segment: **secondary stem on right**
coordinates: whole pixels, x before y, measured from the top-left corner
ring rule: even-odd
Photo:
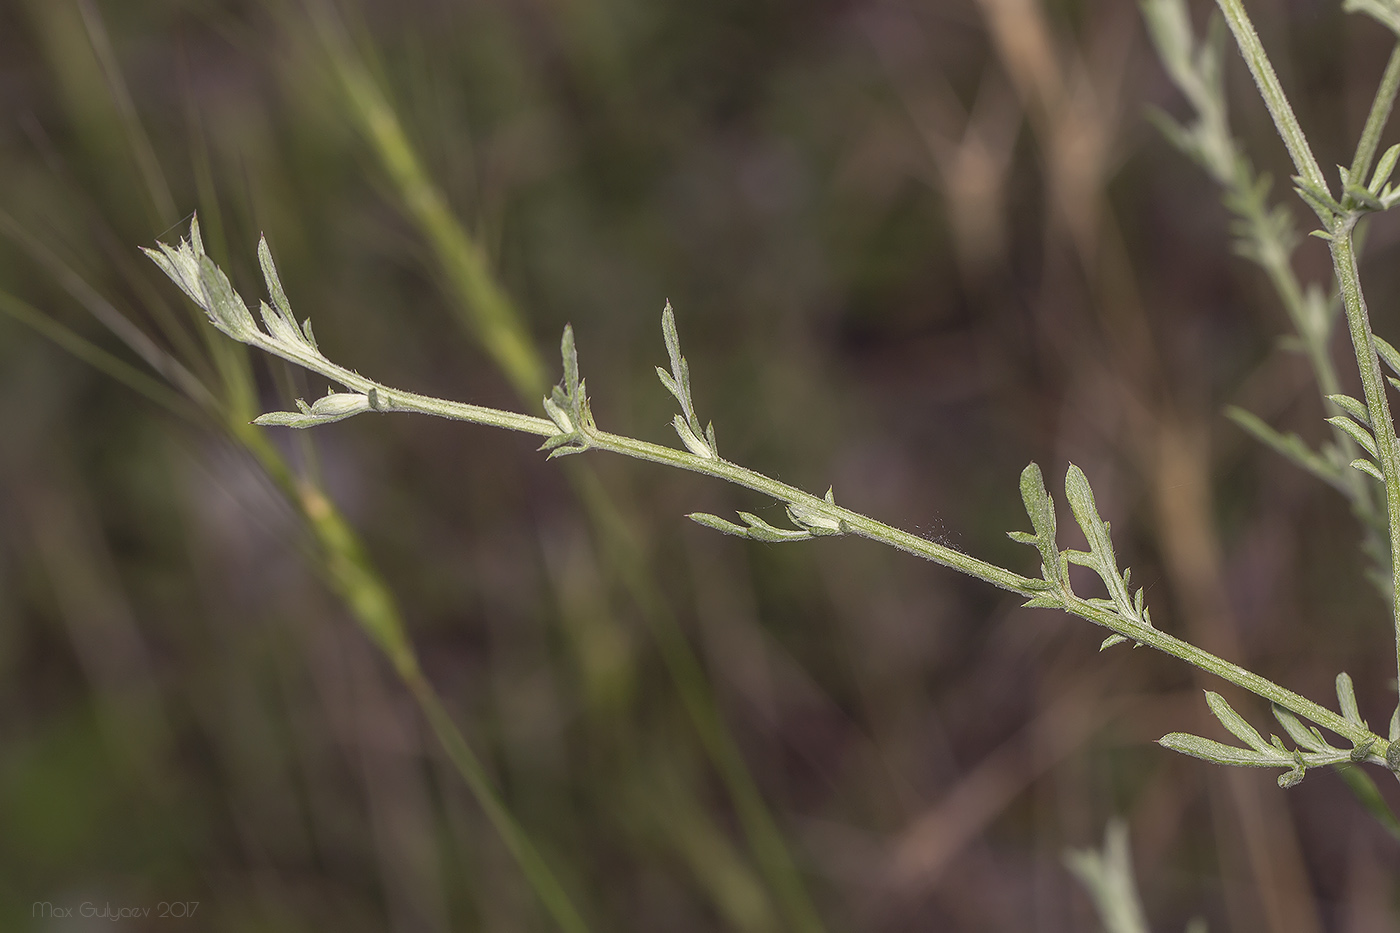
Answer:
[[[1372,335],[1368,312],[1361,288],[1353,239],[1355,215],[1339,218],[1329,244],[1364,393],[1384,482],[1391,556],[1391,611],[1395,635],[1397,671],[1400,672],[1400,600],[1395,599],[1400,590],[1400,563],[1395,556],[1400,553],[1400,473],[1397,469],[1397,438],[1385,392],[1385,385]]]

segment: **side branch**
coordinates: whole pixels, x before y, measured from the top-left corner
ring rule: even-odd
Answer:
[[[273,412],[256,419],[259,424],[307,428],[372,411],[416,412],[541,436],[551,458],[597,449],[711,476],[782,501],[794,528],[776,528],[754,514],[740,512],[744,525],[699,512],[689,517],[710,528],[768,543],[847,534],[865,537],[969,575],[1026,598],[1027,607],[1060,609],[1109,629],[1103,648],[1127,642],[1154,647],[1268,700],[1298,747],[1289,751],[1276,737],[1270,746],[1217,696],[1207,696],[1218,719],[1251,747],[1226,746],[1212,740],[1174,734],[1162,739],[1168,747],[1220,763],[1290,769],[1279,781],[1287,786],[1301,779],[1306,768],[1345,760],[1367,761],[1400,769],[1400,745],[1373,733],[1355,712],[1355,701],[1339,687],[1340,715],[1256,674],[1154,628],[1142,588],[1131,589],[1129,569],[1119,569],[1107,522],[1101,518],[1088,480],[1078,467],[1070,465],[1064,490],[1088,550],[1061,550],[1056,538],[1056,509],[1035,463],[1021,475],[1021,492],[1034,532],[1011,532],[1013,540],[1036,547],[1041,556],[1041,578],[1027,577],[893,527],[836,504],[833,492],[821,498],[721,458],[712,426],[696,415],[689,374],[669,304],[661,318],[671,370],[658,368],[659,379],[682,407],[672,423],[686,449],[677,449],[600,430],[594,422],[571,328],[566,328],[561,345],[563,379],[543,401],[546,418],[434,398],[388,387],[328,360],[318,349],[309,320],[296,324],[265,243],[258,250],[273,304],[261,303],[262,328],[219,268],[204,254],[196,222],[187,241],[147,253],[226,335],[320,374],[345,387],[293,412]],[[1091,568],[1104,581],[1109,598],[1084,598],[1074,592],[1068,575],[1071,563]],[[1392,505],[1400,501],[1393,429],[1387,455],[1382,458]],[[1350,741],[1352,750],[1334,748],[1296,719],[1300,716]],[[1350,321],[1354,302],[1365,314],[1358,290],[1346,296]],[[1386,412],[1383,395],[1375,404],[1368,384],[1367,400],[1374,412]],[[1333,241],[1334,251],[1350,249],[1349,236]],[[1365,330],[1372,365],[1377,357]]]

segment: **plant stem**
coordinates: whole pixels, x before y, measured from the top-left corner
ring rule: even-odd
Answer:
[[[1400,42],[1397,43],[1391,54],[1371,107],[1349,171],[1349,177],[1353,184],[1365,186],[1380,140],[1381,135],[1390,115],[1400,84]]]
[[[1046,582],[1021,575],[896,528],[726,460],[696,454],[592,428],[579,438],[588,448],[612,452],[722,479],[835,521],[846,532],[864,537],[959,571],[1025,597],[1047,596]],[[1347,720],[1340,715],[1257,674],[1152,627],[1138,624],[1067,592],[1055,592],[1061,608],[1138,643],[1153,647],[1243,688],[1360,745],[1372,743],[1372,760],[1383,756],[1390,744],[1382,737]],[[560,430],[548,420],[389,389],[323,361],[315,369],[339,381],[344,377],[326,372],[327,368],[350,375],[358,384],[345,383],[363,392],[374,388],[384,411],[416,412],[511,429],[545,437],[557,435]],[[1396,491],[1387,503],[1400,502],[1400,477],[1394,469],[1396,441],[1393,429],[1389,434],[1387,485]],[[1349,322],[1357,305],[1364,325],[1365,311],[1356,282],[1353,262],[1350,293],[1344,284]],[[1374,347],[1369,354],[1377,384],[1381,378]],[[1391,519],[1392,546],[1396,546],[1400,524]],[[1349,257],[1350,238],[1340,240]],[[1347,283],[1339,267],[1339,280]]]
[[[1396,435],[1389,411],[1375,346],[1372,340],[1368,314],[1360,284],[1353,237],[1353,219],[1341,237],[1334,236],[1331,250],[1338,281],[1343,297],[1353,344],[1367,397],[1368,410],[1372,413],[1372,430],[1377,442],[1385,484],[1392,570],[1391,604],[1395,635],[1397,672],[1400,672],[1400,570],[1397,566],[1400,553],[1400,480],[1395,459]],[[1400,42],[1396,43],[1388,61],[1356,150],[1349,176],[1353,184],[1364,185],[1400,87]],[[1379,406],[1373,405],[1371,395],[1373,383]],[[1357,340],[1364,333],[1364,341]]]
[[[1217,0],[1217,4],[1224,15],[1242,55],[1254,78],[1279,134],[1283,140],[1298,173],[1305,181],[1324,192],[1328,190],[1326,181],[1251,22],[1240,0]]]
[[[1400,671],[1400,598],[1400,562],[1394,558],[1400,551],[1400,472],[1397,468],[1397,438],[1385,392],[1385,386],[1360,283],[1353,241],[1354,215],[1339,219],[1331,241],[1331,252],[1336,276],[1342,296],[1350,334],[1370,416],[1370,425],[1377,447],[1379,466],[1383,474],[1392,561],[1392,615],[1395,633],[1397,671]]]
[[[1333,216],[1315,206],[1330,235],[1330,250],[1361,380],[1384,481],[1391,559],[1391,605],[1395,636],[1396,666],[1400,673],[1400,576],[1400,479],[1396,434],[1385,393],[1380,365],[1360,284],[1353,235],[1359,215],[1355,210]],[[1240,0],[1217,0],[1281,136],[1302,179],[1325,193],[1327,189],[1324,178],[1252,24]],[[1400,85],[1399,45],[1384,72],[1353,161],[1353,168],[1368,169]],[[1364,185],[1366,180],[1352,176],[1353,183]]]

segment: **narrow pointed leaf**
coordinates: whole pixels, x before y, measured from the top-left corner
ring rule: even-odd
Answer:
[[[1233,709],[1223,697],[1212,691],[1206,691],[1206,699],[1211,711],[1227,730],[1251,747],[1262,751],[1270,749],[1270,744],[1264,740],[1261,734],[1237,713]]]
[[[1356,699],[1352,680],[1347,672],[1340,672],[1336,678],[1336,690],[1341,713],[1349,721],[1363,728],[1369,728],[1361,717]]]
[[[748,537],[748,530],[744,527],[709,513],[690,513],[686,517],[697,523],[729,535]]]
[[[1377,457],[1377,450],[1376,443],[1370,431],[1347,416],[1335,416],[1326,419],[1328,423],[1338,427],[1346,433],[1373,457]]]
[[[1276,751],[1260,751],[1228,745],[1209,739],[1184,733],[1171,733],[1158,740],[1159,745],[1189,756],[1223,765],[1247,767],[1289,767],[1293,763],[1288,760],[1280,761]]]
[[[1318,752],[1329,751],[1328,746],[1315,733],[1311,731],[1292,713],[1276,704],[1272,704],[1272,713],[1290,737],[1299,747]]]
[[[1335,404],[1353,417],[1364,426],[1370,427],[1370,416],[1366,404],[1357,399],[1345,394],[1326,395],[1327,399]]]

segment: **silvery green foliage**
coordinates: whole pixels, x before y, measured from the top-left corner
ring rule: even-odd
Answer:
[[[696,456],[709,460],[719,460],[713,424],[709,423],[702,429],[693,404],[688,362],[682,353],[673,310],[668,300],[663,310],[662,329],[671,367],[670,372],[658,366],[656,372],[662,384],[680,404],[682,411],[673,418],[673,426],[687,449]],[[846,532],[839,520],[800,503],[791,503],[786,508],[788,519],[798,527],[790,529],[773,526],[758,516],[744,510],[737,513],[745,524],[741,525],[708,513],[691,513],[688,517],[700,524],[727,534],[767,543],[779,543],[809,540],[814,537],[840,535]],[[833,490],[829,488],[825,497],[826,502],[835,505]]]
[[[700,524],[728,534],[768,543],[776,543],[808,540],[814,537],[840,535],[847,531],[841,521],[799,504],[789,504],[786,511],[789,518],[799,529],[786,529],[773,526],[754,514],[742,511],[737,513],[745,524],[739,525],[708,513],[691,513],[688,517]],[[834,506],[835,502],[832,489],[828,489],[824,500]]]
[[[1358,215],[1388,210],[1400,202],[1400,187],[1390,182],[1390,178],[1400,157],[1400,143],[1390,147],[1380,158],[1369,182],[1364,184],[1364,175],[1359,179],[1351,179],[1350,170],[1342,166],[1337,166],[1344,196],[1340,205],[1329,197],[1326,200],[1329,208],[1339,215],[1351,211]],[[1314,231],[1313,235],[1326,239],[1330,235],[1322,231]],[[1309,190],[1305,200],[1317,199],[1317,193]]]
[[[205,252],[196,216],[191,222],[190,235],[174,247],[159,242],[159,250],[142,249],[188,297],[204,311],[212,325],[230,337],[307,368],[330,375],[342,370],[320,353],[309,318],[297,325],[264,237],[259,239],[258,258],[272,303],[260,302],[262,330],[226,275]],[[270,412],[256,419],[257,424],[304,428],[333,423],[379,406],[375,388],[368,391],[332,392],[310,405],[297,399],[298,412]]]
[[[597,429],[586,395],[586,381],[580,377],[577,353],[572,326],[566,326],[561,341],[563,379],[543,401],[546,412],[560,432],[547,439],[540,449],[550,451],[548,459],[589,450],[588,434]]]
[[[1371,754],[1375,741],[1369,741],[1344,749],[1330,745],[1316,727],[1305,726],[1294,714],[1276,705],[1272,707],[1273,714],[1296,747],[1290,750],[1277,735],[1271,735],[1267,741],[1217,693],[1207,691],[1206,696],[1211,712],[1227,730],[1245,745],[1236,746],[1184,733],[1172,733],[1159,740],[1160,745],[1187,755],[1220,764],[1248,767],[1288,769],[1278,779],[1279,787],[1293,787],[1302,780],[1308,768],[1368,761],[1384,765],[1386,760]],[[1351,678],[1344,671],[1336,677],[1336,690],[1342,715],[1350,722],[1364,729],[1370,729],[1359,714]]]
[[[1070,465],[1065,481],[1066,497],[1088,547],[1082,551],[1058,546],[1055,506],[1036,463],[1029,464],[1020,477],[1021,494],[1034,531],[1009,533],[1015,541],[1035,546],[1040,556],[1040,579],[1024,576],[903,531],[837,505],[831,489],[820,498],[718,457],[712,427],[700,432],[691,397],[689,374],[669,304],[661,320],[672,370],[659,370],[661,381],[683,407],[674,424],[687,449],[681,450],[603,431],[593,421],[571,327],[565,329],[561,343],[563,378],[544,401],[545,418],[439,399],[387,387],[333,363],[320,353],[308,322],[297,327],[265,242],[258,251],[272,304],[261,303],[261,329],[220,269],[204,253],[196,222],[188,240],[147,253],[224,334],[321,374],[351,391],[331,393],[311,405],[298,401],[298,412],[275,412],[256,419],[259,424],[306,427],[338,420],[369,410],[417,412],[539,435],[551,457],[595,448],[716,477],[782,501],[795,528],[777,528],[752,513],[739,512],[743,526],[702,512],[689,516],[707,527],[759,541],[786,542],[840,534],[857,534],[968,574],[1027,598],[1026,606],[1061,609],[1111,630],[1102,647],[1126,641],[1153,646],[1272,701],[1285,731],[1299,746],[1290,751],[1276,738],[1267,743],[1215,694],[1209,695],[1212,709],[1244,746],[1233,746],[1177,733],[1162,740],[1168,747],[1224,764],[1287,768],[1283,784],[1296,783],[1307,767],[1361,761],[1385,765],[1400,775],[1400,722],[1393,721],[1390,740],[1371,732],[1357,713],[1349,679],[1339,679],[1340,715],[1268,680],[1154,628],[1140,588],[1132,590],[1129,570],[1119,571],[1109,524],[1100,516],[1093,491],[1080,468]],[[1346,777],[1362,802],[1400,829],[1371,780],[1358,770]],[[1103,580],[1107,597],[1081,597],[1072,590],[1069,565],[1087,566]],[[1353,749],[1332,747],[1299,716],[1348,739]],[[1366,413],[1360,403],[1343,396],[1333,402],[1355,420]],[[1381,351],[1392,364],[1400,364],[1400,354],[1383,343]]]
[[[674,313],[668,300],[663,310],[662,321],[663,334],[671,365],[671,373],[657,366],[657,374],[664,387],[674,396],[681,406],[682,412],[676,415],[673,422],[676,431],[688,450],[700,457],[715,459],[719,458],[712,422],[702,430],[692,402],[688,361],[681,353]]]
[[[1364,405],[1338,393],[1340,383],[1331,358],[1330,335],[1341,306],[1339,295],[1329,301],[1317,283],[1301,284],[1290,263],[1299,239],[1286,206],[1269,204],[1269,177],[1256,173],[1229,132],[1221,63],[1225,32],[1220,16],[1214,16],[1206,39],[1196,45],[1184,0],[1147,0],[1142,9],[1152,38],[1168,74],[1194,111],[1194,120],[1183,126],[1160,112],[1152,115],[1165,137],[1198,163],[1222,188],[1224,204],[1236,218],[1231,228],[1236,251],[1265,269],[1298,335],[1287,343],[1304,352],[1314,370],[1322,395],[1342,412],[1328,419],[1333,428],[1332,439],[1316,450],[1294,433],[1282,434],[1251,413],[1231,405],[1226,412],[1242,429],[1346,496],[1363,528],[1363,549],[1371,560],[1368,575],[1384,595],[1392,589],[1389,551],[1380,534],[1387,521],[1381,501],[1384,492],[1354,474],[1353,469],[1383,482],[1384,471],[1376,464],[1375,441]],[[1367,185],[1352,182],[1351,173],[1365,174],[1384,120],[1368,127],[1352,168],[1338,167],[1343,193],[1339,202],[1321,185],[1295,176],[1295,190],[1314,211],[1325,228],[1313,233],[1330,240],[1334,230],[1349,229],[1363,214],[1392,207],[1400,195],[1389,183],[1400,149],[1394,146],[1382,155]]]
[[[1134,878],[1127,827],[1123,820],[1115,818],[1107,824],[1103,849],[1068,850],[1064,856],[1065,864],[1085,888],[1094,904],[1105,933],[1150,933]]]
[[[1130,591],[1131,569],[1119,572],[1110,534],[1110,525],[1100,517],[1092,489],[1082,470],[1073,464],[1068,468],[1065,489],[1072,511],[1089,547],[1087,551],[1059,549],[1056,539],[1055,505],[1045,487],[1040,467],[1033,462],[1022,471],[1020,484],[1023,501],[1035,532],[1009,532],[1008,536],[1017,542],[1036,546],[1040,552],[1043,589],[1024,604],[1030,608],[1064,608],[1067,599],[1076,599],[1090,606],[1109,611],[1131,627],[1152,629],[1150,612],[1144,603],[1142,588]],[[1072,591],[1068,569],[1070,563],[1090,568],[1101,578],[1108,592],[1108,598],[1079,598]],[[1103,640],[1101,650],[1130,639],[1116,633]]]

